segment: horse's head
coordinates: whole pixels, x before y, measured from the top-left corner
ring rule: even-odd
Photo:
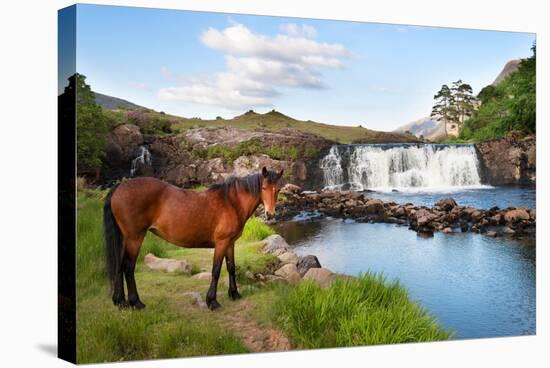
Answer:
[[[283,174],[283,170],[277,173],[273,171],[265,169],[267,168],[263,166],[262,171],[260,178],[261,190],[260,196],[261,202],[264,207],[266,218],[267,220],[275,216],[275,211],[276,203],[280,187],[279,183],[281,178]]]

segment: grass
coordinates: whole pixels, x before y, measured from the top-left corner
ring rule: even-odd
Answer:
[[[206,159],[221,158],[227,163],[231,163],[239,157],[245,156],[265,154],[276,160],[289,160],[293,161],[302,156],[310,158],[318,154],[319,150],[310,144],[306,144],[304,147],[286,146],[277,146],[279,145],[266,146],[257,140],[251,140],[239,142],[236,146],[214,145],[207,148],[197,148],[193,149],[192,154],[199,158]]]
[[[103,257],[102,223],[102,205],[107,192],[88,189],[78,191],[77,241],[77,361],[81,363],[241,353],[248,351],[242,340],[224,325],[229,315],[239,312],[241,302],[251,303],[253,307],[248,318],[255,320],[260,326],[280,326],[290,338],[294,346],[304,348],[443,340],[449,338],[449,333],[441,329],[433,318],[409,299],[405,290],[397,284],[389,284],[379,277],[366,275],[354,282],[337,281],[330,288],[322,289],[307,281],[295,286],[260,286],[246,274],[273,271],[279,262],[276,257],[261,252],[262,240],[275,232],[256,218],[249,219],[235,248],[237,278],[243,299],[233,303],[227,296],[227,273],[224,266],[220,278],[218,299],[223,306],[220,311],[215,313],[192,306],[184,293],[190,291],[198,291],[204,296],[209,284],[209,280],[198,280],[188,275],[148,270],[143,264],[143,258],[148,252],[163,257],[189,260],[193,266],[193,273],[210,270],[212,263],[212,249],[192,249],[176,247],[149,233],[142,246],[136,269],[136,279],[141,298],[148,307],[142,311],[121,311],[112,306]]]
[[[251,217],[246,224],[240,239],[241,240],[247,241],[262,240],[271,235],[275,234],[275,231],[271,227],[267,226],[260,220],[255,217]]]
[[[229,313],[231,303],[225,295],[227,273],[224,267],[220,281],[220,303],[228,305],[227,311],[214,314],[190,306],[183,293],[187,291],[198,291],[204,295],[209,283],[205,280],[196,280],[186,275],[151,271],[143,267],[143,258],[148,252],[160,257],[183,258],[192,263],[194,272],[211,269],[212,253],[210,249],[191,249],[175,247],[152,234],[148,234],[141,249],[136,270],[136,278],[140,294],[147,307],[144,311],[120,311],[111,304],[109,287],[103,259],[102,218],[103,201],[107,192],[83,189],[78,192],[77,238],[77,358],[79,363],[210,355],[240,353],[248,351],[241,340],[222,326],[223,313]],[[252,218],[245,228],[246,240],[239,240],[236,247],[237,275],[243,295],[261,293],[244,274],[248,271],[257,273],[274,267],[277,258],[260,252],[261,240],[273,232],[268,226]]]
[[[366,274],[356,279],[337,279],[329,288],[323,289],[311,282],[303,282],[292,288],[280,288],[274,304],[274,318],[299,348],[318,348],[434,341],[445,340],[451,338],[451,332],[441,328],[435,319],[417,304],[411,301],[406,290],[396,282],[389,283],[381,276]]]

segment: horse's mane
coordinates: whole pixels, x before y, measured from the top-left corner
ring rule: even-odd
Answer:
[[[236,187],[241,188],[256,197],[260,195],[261,189],[261,182],[260,178],[262,174],[258,173],[242,177],[238,177],[232,176],[228,178],[222,182],[213,184],[209,186],[208,191],[223,191],[226,197],[231,189]],[[267,174],[267,178],[268,182],[273,183],[277,182],[278,176],[274,171],[269,170]]]

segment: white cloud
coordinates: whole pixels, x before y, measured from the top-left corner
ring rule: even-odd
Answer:
[[[325,66],[324,62],[319,63],[319,60],[323,60],[327,58],[331,59],[348,56],[349,52],[342,45],[338,44],[321,43],[304,37],[285,35],[280,34],[273,37],[255,34],[242,24],[237,24],[221,31],[210,27],[206,32],[201,35],[201,41],[208,47],[224,51],[231,55],[246,56],[252,56],[289,62],[307,63],[308,57],[315,56],[309,59],[313,65],[318,65]]]
[[[317,33],[315,28],[311,26],[303,24],[302,25],[298,25],[290,23],[291,24],[284,24],[280,26],[281,30],[290,36],[303,36],[308,38],[312,38],[316,37]]]
[[[204,104],[220,106],[231,110],[248,109],[254,107],[272,106],[272,98],[278,95],[277,87],[303,88],[317,89],[326,87],[322,79],[321,68],[341,68],[345,66],[341,60],[350,55],[349,51],[340,44],[323,43],[310,39],[317,34],[312,26],[287,24],[281,27],[287,33],[269,36],[254,33],[243,24],[234,24],[222,30],[210,28],[200,36],[201,43],[210,48],[225,52],[226,71],[217,73],[213,77],[196,79],[181,86],[164,88],[159,91],[159,97],[164,99],[181,100]],[[164,68],[160,72],[168,79],[174,75]]]

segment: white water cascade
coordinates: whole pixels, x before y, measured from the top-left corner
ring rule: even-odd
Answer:
[[[368,189],[386,191],[395,189],[401,191],[428,190],[448,190],[477,187],[481,186],[477,154],[473,145],[468,145],[404,144],[402,145],[336,145],[332,147],[326,156],[321,159],[320,166],[323,171],[325,188],[330,189],[348,188],[352,190],[364,190]]]
[[[150,152],[146,146],[140,146],[139,148],[138,155],[132,160],[130,172],[130,176],[133,177],[134,175],[141,167],[146,166],[150,166],[152,163],[152,156]]]

